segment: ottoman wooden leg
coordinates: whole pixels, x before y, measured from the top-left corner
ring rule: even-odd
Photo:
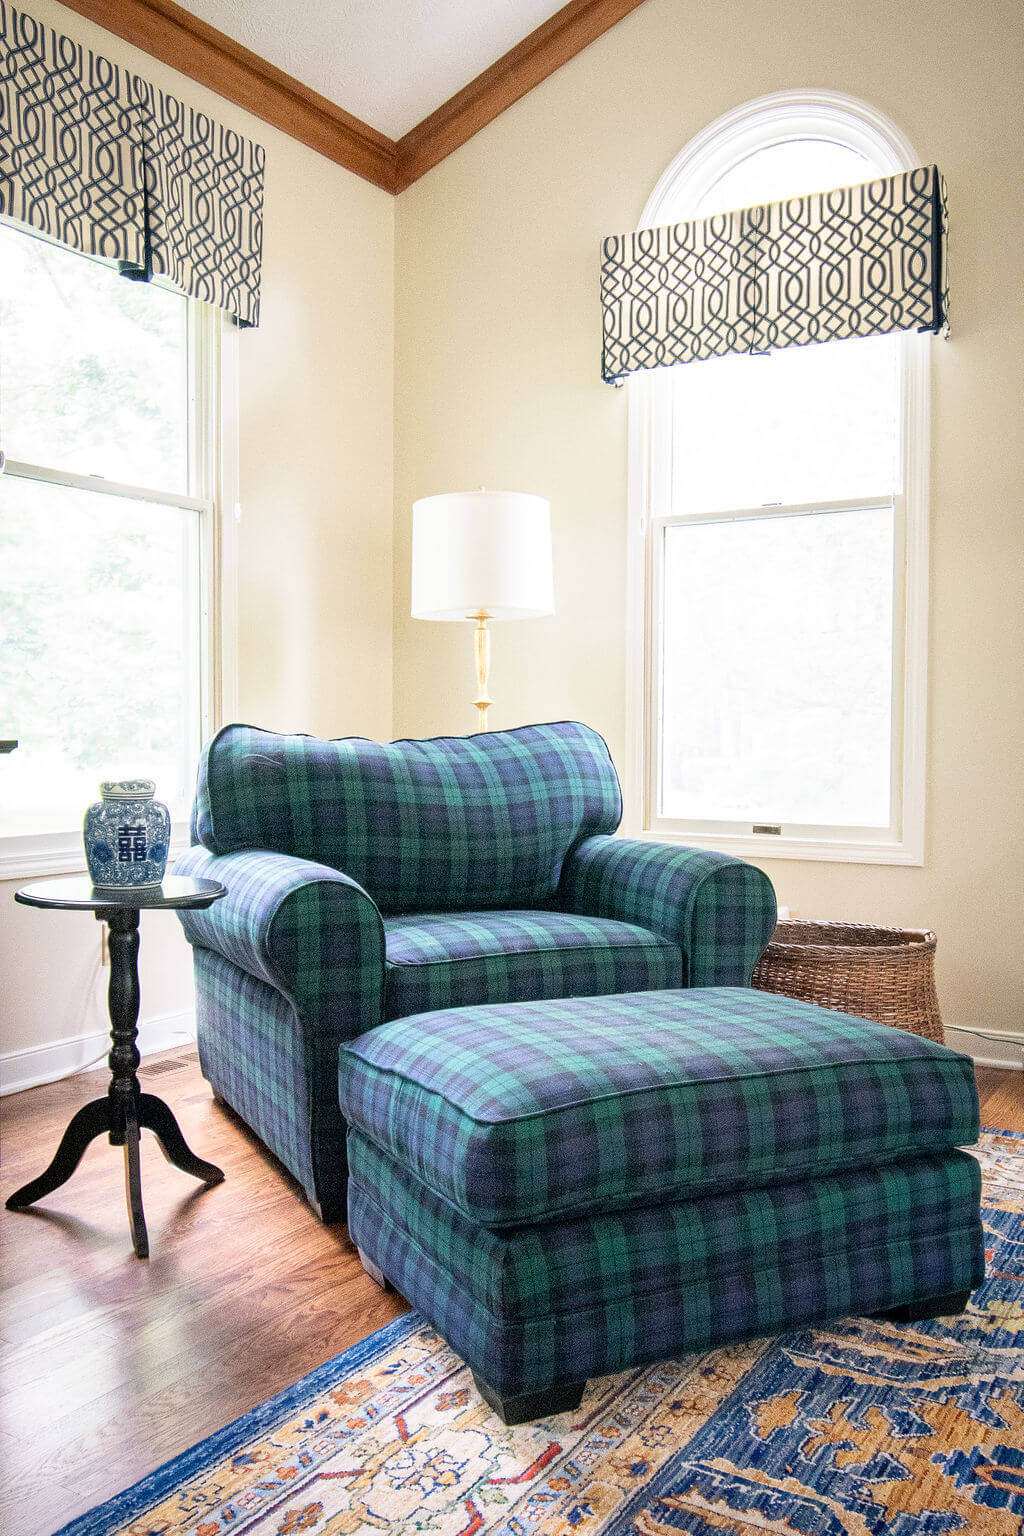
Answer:
[[[361,1263],[367,1274],[386,1292],[393,1292],[394,1288],[380,1269],[360,1247],[358,1252]]]
[[[907,1323],[928,1320],[936,1317],[959,1314],[964,1311],[969,1301],[971,1292],[963,1291],[926,1299],[885,1310],[876,1316],[896,1322]]]
[[[473,1380],[482,1398],[506,1425],[513,1426],[548,1417],[558,1413],[572,1411],[580,1405],[587,1382],[547,1388],[542,1391],[502,1397],[474,1372]]]

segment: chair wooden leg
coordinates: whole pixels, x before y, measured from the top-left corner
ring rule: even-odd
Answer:
[[[970,1291],[951,1293],[899,1306],[880,1312],[877,1316],[884,1319],[901,1323],[911,1323],[949,1315],[955,1315],[964,1311],[970,1299]]]
[[[384,1292],[393,1292],[394,1288],[380,1269],[360,1247],[358,1251],[361,1264],[366,1272]]]
[[[581,1402],[587,1382],[549,1387],[545,1390],[502,1397],[474,1372],[473,1380],[482,1398],[507,1426],[515,1426],[577,1409]]]

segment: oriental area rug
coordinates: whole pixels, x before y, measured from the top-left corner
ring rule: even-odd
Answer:
[[[988,1277],[962,1316],[908,1326],[853,1318],[594,1381],[577,1411],[509,1430],[481,1403],[466,1367],[415,1313],[400,1319],[66,1528],[59,1536],[343,1536],[379,1532],[394,1536],[753,1536],[939,1536],[1021,1536],[1024,1531],[1024,1135],[986,1131],[976,1152],[984,1168]]]

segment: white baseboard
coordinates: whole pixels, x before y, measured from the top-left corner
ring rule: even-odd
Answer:
[[[96,1032],[0,1054],[0,1095],[12,1094],[34,1086],[55,1081],[104,1063],[110,1048],[109,1034]],[[191,1008],[140,1021],[138,1035],[138,1047],[143,1057],[195,1041],[195,1017]]]
[[[971,1056],[977,1065],[1024,1072],[1024,1031],[997,1031],[970,1028],[966,1026],[946,1025],[944,1029],[947,1044],[950,1048]]]

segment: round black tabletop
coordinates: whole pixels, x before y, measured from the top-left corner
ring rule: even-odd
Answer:
[[[35,907],[71,910],[100,910],[120,907],[137,910],[148,909],[203,909],[226,894],[226,887],[217,881],[205,879],[171,875],[165,877],[161,885],[147,888],[95,888],[88,876],[72,876],[35,882],[19,889],[15,894],[15,901]]]

